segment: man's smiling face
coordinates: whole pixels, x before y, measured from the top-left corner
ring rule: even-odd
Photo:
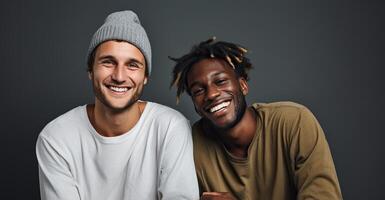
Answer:
[[[96,97],[96,101],[98,101],[113,111],[122,111],[128,108],[140,98],[143,88],[147,81],[147,77],[145,75],[145,58],[139,49],[130,43],[122,41],[106,41],[97,47],[95,54],[94,62],[91,73],[89,71],[89,76],[93,84],[93,89]]]
[[[245,96],[248,91],[246,80],[237,76],[234,70],[223,60],[211,58],[201,60],[193,65],[187,75],[187,88],[190,94],[196,110],[199,115],[209,121],[215,127],[221,129],[226,129],[231,128],[239,122],[245,111],[246,107]]]

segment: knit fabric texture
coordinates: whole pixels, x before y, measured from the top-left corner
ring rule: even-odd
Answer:
[[[141,25],[138,16],[133,11],[127,10],[112,13],[108,15],[103,24],[94,34],[90,43],[88,50],[87,57],[87,61],[89,60],[92,52],[97,46],[106,41],[111,40],[121,40],[126,41],[137,47],[141,51],[145,58],[148,72],[149,76],[151,72],[151,48],[149,40],[145,30]]]

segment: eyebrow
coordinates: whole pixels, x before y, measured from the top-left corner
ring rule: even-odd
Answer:
[[[116,58],[114,56],[110,55],[104,55],[106,56],[102,56],[97,59],[99,61],[106,59],[116,60]],[[145,64],[140,61],[134,58],[129,58],[127,62],[126,63],[134,62],[140,65],[145,66],[143,65]]]
[[[106,59],[116,60],[115,59],[113,56],[110,55],[107,55],[103,56],[97,58],[98,61]]]
[[[198,81],[195,80],[191,83],[192,84],[187,87],[190,88],[191,88],[195,86],[195,85],[199,85],[200,83]],[[224,73],[226,71],[222,70],[224,71],[220,71],[218,72],[213,74],[212,77],[215,77],[220,75]]]

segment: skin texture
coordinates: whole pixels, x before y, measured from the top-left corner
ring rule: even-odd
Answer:
[[[245,96],[248,92],[248,86],[246,81],[243,77],[238,77],[232,67],[223,60],[214,58],[208,58],[200,61],[193,65],[187,76],[187,86],[196,110],[199,115],[203,118],[203,128],[211,132],[215,133],[214,137],[221,141],[229,152],[238,157],[246,157],[248,147],[252,140],[256,129],[256,125],[255,114],[251,108],[246,108]],[[210,112],[210,109],[224,102],[229,104],[216,112]]]
[[[244,112],[246,105],[242,91],[245,87],[244,86],[245,81],[241,78],[238,80],[234,71],[230,67],[226,66],[227,63],[217,59],[205,59],[196,63],[191,69],[187,78],[189,91],[193,100],[196,111],[203,117],[209,120],[214,127],[218,129],[228,129],[232,127],[237,123],[238,123]],[[223,102],[227,102],[230,101],[230,105],[223,110],[212,114],[208,109]],[[242,81],[243,87],[241,89],[241,83],[237,83]]]
[[[89,77],[92,82],[95,98],[95,105],[89,105],[87,108],[89,118],[99,134],[106,136],[116,136],[124,133],[130,130],[140,118],[141,112],[144,108],[145,102],[137,102],[142,93],[144,85],[147,83],[147,78],[145,75],[145,58],[138,48],[127,42],[121,41],[106,41],[97,47],[95,55],[93,67],[91,72],[89,72]]]

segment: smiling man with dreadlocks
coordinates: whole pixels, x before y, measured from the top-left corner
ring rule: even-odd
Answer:
[[[189,53],[179,58],[170,58],[176,62],[173,72],[173,80],[171,85],[177,87],[177,100],[185,90],[191,97],[196,111],[202,118],[193,125],[194,158],[201,194],[201,199],[280,199],[342,199],[341,193],[333,161],[324,133],[313,114],[304,106],[290,102],[256,103],[248,107],[245,98],[250,88],[247,83],[249,70],[252,66],[249,59],[245,57],[246,49],[236,44],[221,41],[217,42],[212,38],[193,47]]]

